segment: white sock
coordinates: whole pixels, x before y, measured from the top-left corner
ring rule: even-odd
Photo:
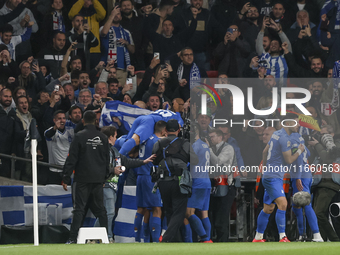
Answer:
[[[258,240],[262,240],[263,238],[263,233],[260,233],[256,232],[255,239]]]
[[[313,234],[313,239],[319,240],[322,239],[321,234],[320,236],[320,232],[316,233]]]
[[[162,229],[161,236],[165,236],[164,235],[166,231],[167,230]]]
[[[280,239],[280,240],[285,237],[286,237],[286,233],[284,231],[283,233],[279,233]]]

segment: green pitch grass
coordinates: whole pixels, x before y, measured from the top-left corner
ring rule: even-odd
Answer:
[[[151,255],[155,254],[159,255],[176,254],[174,255],[191,254],[196,255],[205,254],[218,254],[239,255],[237,254],[253,255],[257,254],[262,255],[268,254],[273,255],[333,255],[340,255],[340,243],[332,243],[328,242],[322,243],[300,243],[296,242],[288,243],[279,243],[270,242],[266,243],[215,243],[211,244],[195,243],[188,244],[184,243],[177,243],[167,244],[163,243],[147,244],[140,243],[124,244],[89,244],[81,245],[73,244],[69,245],[61,244],[42,244],[38,246],[34,246],[29,244],[15,245],[0,245],[0,255],[38,255],[42,254],[47,255],[94,255],[100,254],[102,255],[111,254],[120,255],[124,254],[145,255]]]

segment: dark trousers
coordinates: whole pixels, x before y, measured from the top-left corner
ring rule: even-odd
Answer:
[[[159,187],[164,208],[167,219],[168,224],[168,228],[163,237],[163,242],[173,242],[178,239],[176,236],[180,228],[183,224],[185,216],[187,206],[188,196],[181,193],[179,186],[179,180],[173,180],[169,181],[159,181]]]
[[[329,206],[333,198],[336,194],[337,192],[331,189],[325,188],[318,188],[315,190],[314,197],[314,210],[318,220],[318,224],[320,232],[321,235],[325,242],[326,240],[327,242],[327,238],[331,241],[339,241],[339,238],[330,223],[328,219],[329,213]]]
[[[212,196],[210,200],[209,215],[212,225],[212,232],[216,231],[216,239],[212,240],[215,242],[229,242],[229,217],[231,209],[234,199],[236,195],[236,188],[233,186],[228,188],[229,190],[226,196],[220,197],[214,197]]]
[[[108,229],[107,216],[103,201],[103,183],[88,183],[76,182],[73,190],[76,194],[73,194],[74,198],[74,203],[73,218],[71,226],[70,235],[70,239],[76,241],[77,239],[79,229],[81,226],[86,212],[85,209],[87,205],[88,205],[92,212],[99,220],[100,226]]]

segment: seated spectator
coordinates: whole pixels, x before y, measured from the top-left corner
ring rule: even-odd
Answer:
[[[52,47],[51,45],[41,50],[38,55],[39,61],[42,64],[48,66],[49,70],[51,70],[52,77],[56,80],[59,76],[60,78],[61,70],[61,63],[66,52],[65,45],[66,38],[64,33],[59,31],[54,34]]]
[[[86,19],[92,33],[97,39],[99,43],[96,47],[92,47],[90,50],[91,56],[91,62],[90,69],[94,68],[100,60],[101,50],[101,46],[99,32],[99,22],[105,18],[106,12],[99,0],[78,0],[72,7],[69,12],[68,16],[71,21],[77,15],[83,16],[84,19]]]
[[[52,4],[49,13],[46,14],[43,19],[40,36],[41,34],[41,44],[44,45],[52,45],[52,41],[54,33],[58,31],[60,31],[64,33],[66,33],[66,26],[65,22],[68,18],[66,12],[65,14],[64,9],[63,0],[52,0]]]
[[[241,77],[246,64],[246,59],[250,53],[250,46],[248,42],[242,38],[241,33],[236,25],[232,25],[228,28],[228,32],[225,34],[224,41],[220,43],[214,51],[214,56],[221,60],[218,70],[220,74],[225,74],[229,77]]]

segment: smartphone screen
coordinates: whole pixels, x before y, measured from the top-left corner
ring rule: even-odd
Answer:
[[[160,53],[156,52],[154,54],[154,59],[156,56],[156,59],[159,59],[160,57]]]

